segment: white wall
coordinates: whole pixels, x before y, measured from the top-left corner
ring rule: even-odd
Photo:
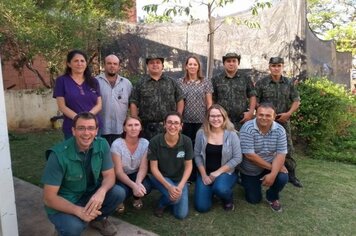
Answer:
[[[35,129],[50,128],[51,126],[50,118],[57,115],[57,110],[58,112],[56,101],[52,96],[53,91],[50,89],[46,89],[44,90],[8,90],[4,91],[6,108],[7,119],[8,129],[11,130],[22,128],[29,129],[27,128]]]

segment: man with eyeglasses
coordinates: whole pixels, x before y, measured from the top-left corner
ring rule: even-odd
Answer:
[[[125,192],[115,185],[115,175],[109,146],[105,139],[96,136],[98,131],[98,122],[94,115],[87,112],[77,114],[73,121],[72,132],[74,136],[50,148],[46,153],[47,161],[42,180],[44,185],[43,192],[43,197],[46,211],[50,221],[55,225],[55,228],[59,235],[80,235],[84,231],[88,224],[99,231],[103,235],[114,235],[117,229],[107,218],[125,198]]]
[[[120,61],[118,57],[114,55],[107,55],[104,60],[104,72],[96,77],[98,81],[100,86],[100,90],[102,98],[102,109],[100,113],[102,117],[103,125],[101,132],[101,136],[105,138],[108,142],[110,146],[114,140],[120,137],[123,131],[123,123],[126,117],[128,109],[128,102],[130,94],[131,94],[132,86],[131,82],[126,78],[123,77],[118,74],[120,69]]]
[[[296,187],[302,187],[302,184],[296,176],[295,170],[296,168],[296,163],[292,156],[294,150],[291,135],[290,118],[293,113],[296,112],[299,107],[300,103],[300,97],[298,92],[292,81],[286,77],[282,76],[284,65],[284,59],[280,57],[271,57],[269,61],[269,65],[270,75],[256,82],[257,100],[258,103],[272,103],[276,108],[277,115],[275,120],[284,127],[286,131],[287,137],[288,149],[288,153],[286,156],[285,165],[288,171],[289,178],[289,182],[293,184]]]
[[[213,97],[214,102],[224,107],[227,112],[230,119],[233,123],[235,127],[235,129],[239,130],[243,123],[249,120],[253,119],[256,103],[256,92],[252,80],[249,76],[238,71],[239,66],[240,64],[241,56],[236,53],[228,53],[222,57],[224,68],[223,72],[217,75],[212,78],[213,90],[214,88]]]

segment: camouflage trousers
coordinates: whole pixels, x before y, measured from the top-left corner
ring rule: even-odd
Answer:
[[[290,176],[295,177],[296,162],[293,157],[294,147],[293,148],[293,143],[291,135],[291,131],[290,122],[289,120],[285,123],[278,123],[280,124],[285,128],[287,139],[287,144],[288,152],[286,156],[285,165],[288,171]]]
[[[164,133],[164,131],[163,122],[147,122],[143,121],[143,137],[149,140],[156,135],[160,133]]]

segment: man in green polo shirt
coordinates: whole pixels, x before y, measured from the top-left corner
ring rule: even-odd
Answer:
[[[107,218],[125,198],[125,192],[115,186],[115,175],[109,145],[105,139],[96,137],[98,130],[98,122],[94,115],[88,112],[80,113],[74,118],[72,130],[73,137],[62,142],[54,146],[46,152],[47,162],[42,179],[44,185],[43,194],[45,208],[50,221],[54,224],[59,235],[80,235],[89,223],[92,227],[97,229],[103,235],[115,235],[117,229]]]

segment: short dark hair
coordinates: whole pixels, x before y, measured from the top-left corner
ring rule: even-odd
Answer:
[[[179,112],[175,111],[171,111],[167,113],[164,118],[164,123],[166,123],[168,117],[171,116],[178,116],[180,120],[180,124],[181,123],[183,122],[183,118],[181,114]]]
[[[73,120],[72,127],[75,128],[78,120],[79,118],[87,120],[91,120],[91,119],[95,120],[95,124],[97,128],[98,126],[98,121],[95,115],[89,112],[83,112],[79,113],[75,116]]]
[[[258,109],[261,108],[272,108],[276,114],[276,108],[272,103],[268,102],[262,102],[264,103],[260,103],[257,108],[256,111],[256,113]]]

